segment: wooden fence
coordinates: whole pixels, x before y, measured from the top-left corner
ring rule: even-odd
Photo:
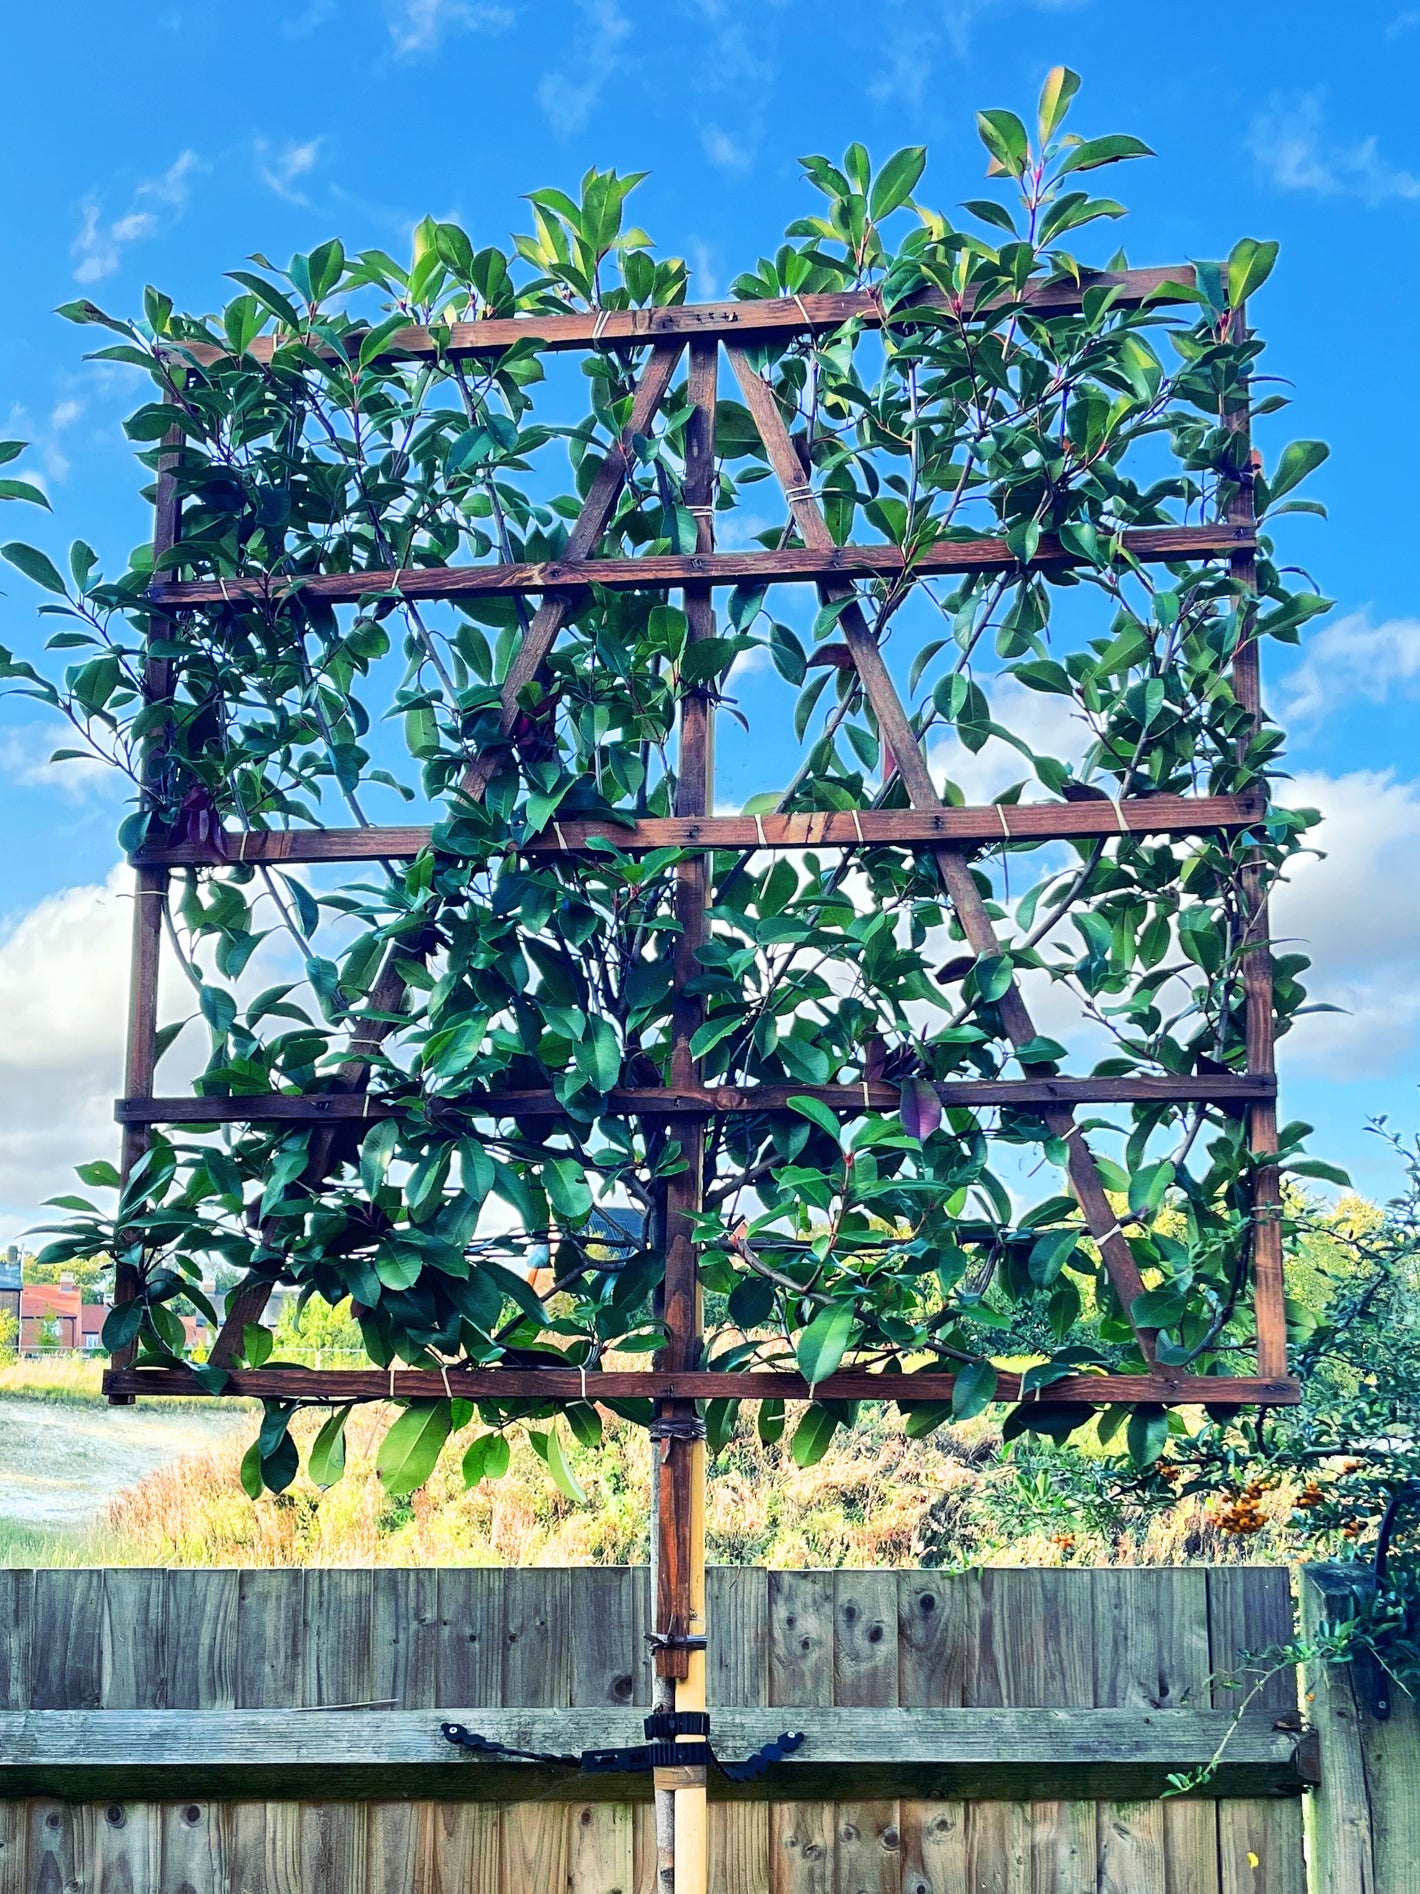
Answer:
[[[633,1570],[109,1571],[0,1572],[0,1866],[0,1894],[494,1894],[634,1894],[652,1886],[651,1810],[629,1778],[544,1780],[519,1800],[489,1801],[483,1764],[441,1744],[438,1711],[478,1705],[504,1730],[522,1705],[578,1741],[599,1742],[649,1698],[646,1574]],[[1186,1767],[1236,1703],[1221,1678],[1238,1656],[1292,1635],[1288,1575],[1274,1569],[812,1573],[717,1569],[709,1594],[711,1702],[742,1708],[733,1726],[829,1729],[839,1709],[863,1737],[813,1756],[782,1765],[757,1800],[713,1804],[711,1888],[740,1894],[1304,1894],[1301,1774],[1276,1762],[1299,1748],[1295,1678],[1278,1674],[1252,1708],[1223,1797],[1157,1798],[1171,1743]],[[365,1774],[321,1773],[335,1730],[368,1732]],[[967,1767],[941,1733],[975,1728],[986,1767]],[[237,1732],[203,1770],[203,1732]],[[268,1728],[281,1732],[284,1775],[260,1749]],[[145,1800],[111,1793],[122,1784],[144,1784]],[[1138,1750],[1114,1753],[1122,1727]]]

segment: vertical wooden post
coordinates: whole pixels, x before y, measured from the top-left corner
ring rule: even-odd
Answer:
[[[681,1425],[684,1434],[656,1441],[656,1630],[674,1637],[705,1635],[704,1505],[705,1441],[695,1438],[693,1402],[660,1402],[657,1418]],[[680,1121],[678,1133],[686,1168],[670,1179],[667,1197],[664,1314],[668,1332],[663,1360],[670,1369],[695,1369],[700,1361],[702,1317],[694,1226],[702,1201],[707,1122],[698,1118]],[[693,1035],[703,1017],[703,1002],[685,988],[700,970],[697,952],[704,939],[709,889],[709,858],[699,855],[681,863],[677,871],[675,908],[680,930],[675,953],[670,1082],[683,1086],[699,1083],[698,1064],[690,1048]],[[692,343],[688,368],[691,405],[685,444],[685,499],[697,527],[697,551],[713,550],[714,438],[718,342]],[[680,1894],[703,1894],[709,1858],[704,1773],[699,1782],[657,1787],[660,1884]],[[710,813],[713,779],[713,711],[708,689],[701,684],[680,699],[675,814],[692,818]],[[657,1649],[656,1669],[677,1709],[702,1710],[706,1704],[704,1652],[674,1647]],[[714,634],[714,610],[709,586],[686,586],[684,599],[691,643]]]
[[[1276,1164],[1263,1164],[1254,1174],[1251,1205],[1253,1294],[1257,1336],[1257,1374],[1269,1377],[1284,1377],[1287,1367],[1280,1177]],[[1268,1076],[1275,1074],[1273,977],[1267,892],[1262,864],[1253,853],[1243,862],[1239,882],[1243,927],[1242,953],[1247,1071]],[[1238,589],[1242,626],[1233,666],[1233,686],[1238,702],[1249,714],[1249,737],[1262,727],[1260,656],[1255,630],[1256,554],[1250,550],[1232,554],[1229,571]],[[1236,482],[1228,509],[1229,522],[1252,531],[1255,525],[1254,478],[1258,460],[1251,447],[1248,382],[1244,380],[1241,397],[1230,405],[1226,422],[1233,439]],[[1248,1111],[1249,1143],[1254,1156],[1265,1158],[1278,1152],[1276,1100],[1268,1099],[1255,1102]],[[1239,342],[1247,336],[1244,307],[1228,312],[1229,335]]]
[[[162,930],[169,885],[169,871],[158,866],[136,870],[124,1090],[128,1098],[151,1098],[154,1088]],[[155,498],[154,567],[177,540],[181,513],[176,473],[183,433],[174,427],[164,437]],[[153,655],[152,645],[169,633],[169,620],[154,618],[149,621],[143,677],[143,699],[149,704],[171,698],[173,687],[172,661]],[[141,793],[145,804],[151,807],[160,793],[165,732],[160,726],[146,742]],[[119,1174],[124,1185],[149,1146],[151,1130],[142,1125],[124,1127]],[[138,1272],[129,1264],[116,1265],[114,1296],[116,1305],[135,1300],[140,1290]],[[113,1367],[131,1367],[136,1354],[136,1341],[114,1355]],[[132,1395],[109,1395],[110,1405],[132,1405]]]

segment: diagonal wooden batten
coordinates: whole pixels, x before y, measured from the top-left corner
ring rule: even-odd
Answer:
[[[116,1102],[115,1117],[123,1125],[250,1123],[355,1124],[418,1113],[437,1124],[441,1110],[506,1119],[566,1116],[566,1103],[553,1089],[531,1090],[486,1089],[412,1101],[345,1092],[125,1098]],[[1032,1110],[1052,1105],[1210,1103],[1235,1111],[1276,1096],[1275,1075],[1225,1072],[1187,1075],[1145,1073],[1086,1077],[1054,1076],[934,1081],[930,1089],[948,1108]],[[843,1085],[704,1085],[697,1082],[651,1087],[615,1087],[600,1100],[603,1115],[631,1114],[645,1118],[687,1118],[786,1111],[795,1099],[810,1098],[851,1119],[868,1112],[894,1114],[902,1102],[896,1085],[866,1081]]]
[[[1266,813],[1262,797],[1160,795],[1125,799],[916,809],[808,811],[755,817],[729,816],[645,818],[623,822],[563,815],[556,826],[516,845],[516,852],[538,859],[599,854],[605,842],[626,853],[685,847],[740,852],[767,846],[778,850],[902,846],[940,841],[989,845],[1160,834],[1184,835],[1241,829],[1257,824]],[[137,866],[344,862],[412,858],[432,845],[435,831],[427,826],[229,831],[217,842],[145,847],[134,859]]]
[[[870,329],[913,323],[915,315],[979,315],[985,307],[1010,307],[1000,298],[981,299],[971,290],[960,297],[928,287],[887,309],[876,289],[811,294],[789,298],[486,318],[440,327],[439,332],[414,324],[390,337],[388,354],[415,360],[454,360],[492,356],[532,338],[547,352],[644,345],[661,339],[722,338],[740,346],[832,331],[851,321]],[[1196,273],[1193,263],[1130,270],[1082,272],[1078,278],[1037,279],[1027,284],[1019,303],[1041,315],[1074,313],[1089,290],[1110,290],[1114,306],[1123,309],[1195,301]],[[229,351],[209,344],[187,343],[172,352],[206,366],[231,360]],[[269,363],[278,346],[276,337],[261,336],[246,351],[256,362]],[[352,335],[355,347],[367,331]]]
[[[607,526],[624,486],[635,437],[647,434],[662,403],[683,348],[677,340],[653,348],[636,387],[631,412],[621,436],[610,445],[569,534],[564,556],[568,563],[587,563]],[[575,595],[545,597],[527,628],[502,684],[500,721],[503,737],[508,737],[517,722],[521,692],[536,679],[575,604]],[[484,750],[467,769],[460,785],[464,795],[478,801],[507,753],[496,744]],[[539,589],[535,583],[516,587],[517,593]]]
[[[621,437],[609,448],[569,534],[568,546],[574,557],[584,559],[600,540],[623,488],[635,435],[647,433],[665,396],[684,345],[679,340],[652,349],[634,392],[631,411]],[[350,1095],[363,1093],[368,1085],[373,1060],[392,1027],[389,1017],[402,1009],[407,988],[397,963],[412,956],[408,944],[395,942],[386,955],[368,998],[367,1017],[356,1031],[337,1076],[337,1088]],[[567,617],[568,600],[546,599],[527,628],[502,685],[500,724],[505,737],[517,722],[519,693],[536,677]],[[275,1285],[270,1279],[254,1278],[234,1295],[208,1359],[225,1368],[238,1353],[245,1325],[259,1321]],[[478,803],[507,752],[496,744],[476,757],[465,772],[460,788],[467,799]],[[318,1184],[331,1170],[339,1146],[335,1132],[327,1129],[313,1137],[306,1170],[307,1181]]]
[[[850,586],[824,586],[827,601],[851,600],[838,622],[878,725],[881,740],[891,752],[910,800],[918,807],[942,807],[917,738],[889,674],[877,641]],[[1051,1135],[1067,1142],[1069,1175],[1125,1318],[1132,1323],[1132,1304],[1143,1292],[1143,1282],[1100,1179],[1094,1157],[1067,1107],[1046,1107],[1040,1114]],[[775,396],[737,346],[726,351],[804,543],[831,544],[831,534],[808,485]],[[968,851],[957,845],[939,845],[933,850],[940,874],[971,949],[979,957],[1000,955],[1000,943],[975,880]],[[1013,973],[1011,983],[997,1004],[1003,1026],[1015,1047],[1026,1045],[1038,1035]],[[1135,1328],[1147,1360],[1153,1357],[1153,1332]]]
[[[977,535],[931,542],[908,555],[892,544],[823,544],[799,548],[593,558],[569,541],[565,556],[552,561],[382,568],[339,573],[249,575],[195,580],[157,580],[148,590],[149,601],[165,610],[227,607],[244,601],[274,607],[290,596],[332,605],[387,597],[417,603],[546,595],[538,615],[546,629],[530,635],[503,688],[511,703],[538,668],[525,653],[540,649],[543,657],[577,600],[592,586],[611,592],[661,589],[689,584],[714,588],[872,579],[890,583],[940,575],[1054,570],[1086,563],[1052,535],[1043,535],[1029,559],[1023,561],[1000,536]],[[1256,548],[1251,527],[1225,523],[1197,526],[1169,524],[1122,529],[1117,536],[1118,557],[1140,563],[1194,563]]]
[[[727,1372],[601,1369],[583,1378],[577,1368],[448,1367],[447,1388],[456,1398],[609,1402],[644,1397],[665,1400],[743,1399],[748,1401],[861,1399],[902,1403],[951,1401],[955,1374],[915,1369],[898,1374],[862,1369],[843,1369],[812,1386],[795,1372],[752,1368]],[[1043,1403],[1158,1403],[1162,1405],[1297,1405],[1299,1382],[1288,1378],[1171,1375],[1162,1371],[1152,1374],[1082,1373],[1057,1381],[1027,1397]],[[444,1371],[396,1366],[392,1380],[390,1369],[313,1369],[294,1366],[231,1370],[223,1395],[336,1403],[349,1400],[436,1399],[446,1394]],[[179,1394],[205,1398],[213,1392],[188,1366],[110,1368],[104,1385],[131,1394]],[[1022,1399],[1022,1374],[1002,1369],[998,1375],[996,1398],[1005,1403]]]

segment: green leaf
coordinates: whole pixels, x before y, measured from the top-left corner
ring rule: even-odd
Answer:
[[[248,1497],[253,1501],[259,1500],[264,1490],[261,1456],[259,1442],[254,1440],[243,1455],[240,1468],[240,1482]]]
[[[841,1130],[838,1118],[826,1103],[808,1095],[797,1094],[789,1097],[787,1101],[788,1108],[809,1119],[832,1137],[836,1143],[840,1140]]]
[[[952,1412],[954,1420],[965,1421],[979,1415],[994,1400],[999,1373],[992,1362],[981,1360],[965,1364],[956,1372],[952,1392]]]
[[[127,1347],[135,1340],[142,1322],[144,1305],[136,1299],[117,1304],[111,1308],[104,1321],[101,1337],[103,1347],[110,1355],[115,1354]]]
[[[1329,457],[1330,451],[1328,444],[1314,440],[1300,440],[1289,443],[1284,449],[1273,472],[1265,481],[1269,505],[1297,486]]]
[[[1235,310],[1268,279],[1280,249],[1278,242],[1243,238],[1234,245],[1228,260],[1228,304]]]
[[[472,1488],[485,1479],[499,1479],[507,1472],[511,1455],[509,1441],[503,1433],[489,1432],[476,1437],[467,1449],[462,1462],[462,1473],[466,1487]]]
[[[886,161],[872,187],[869,206],[871,218],[876,222],[881,222],[894,211],[907,203],[921,176],[926,164],[926,147],[914,146],[901,149]]]
[[[703,1023],[692,1036],[690,1048],[692,1057],[699,1059],[742,1026],[745,1020],[740,1012],[734,1012],[728,1015],[719,1014]]]
[[[313,1483],[323,1490],[329,1489],[342,1478],[345,1468],[345,1448],[344,1431],[351,1407],[346,1405],[333,1411],[321,1427],[311,1447],[308,1462],[309,1475]]]
[[[362,1186],[369,1196],[375,1196],[385,1179],[399,1136],[399,1127],[396,1120],[389,1118],[379,1122],[367,1132],[360,1146],[359,1168]]]
[[[108,1161],[101,1160],[76,1166],[76,1173],[85,1184],[97,1188],[120,1188],[120,1178],[117,1169]]]
[[[804,1413],[795,1431],[791,1444],[791,1454],[795,1464],[802,1468],[808,1468],[818,1463],[823,1457],[839,1424],[837,1417],[819,1405],[811,1405]]]
[[[1187,1298],[1183,1291],[1170,1286],[1150,1290],[1133,1299],[1130,1309],[1131,1320],[1140,1328],[1167,1329],[1174,1328],[1186,1312]]]
[[[546,1464],[555,1484],[564,1495],[576,1505],[585,1506],[589,1504],[588,1497],[567,1460],[559,1431],[554,1427],[546,1434]]]
[[[0,545],[0,555],[34,582],[49,592],[63,596],[67,595],[65,583],[55,566],[43,552],[20,542],[10,542]]]
[[[795,1353],[800,1372],[812,1387],[836,1371],[853,1338],[855,1326],[854,1306],[847,1302],[837,1302],[822,1308],[795,1339]]]
[[[243,1328],[242,1353],[247,1366],[254,1369],[262,1366],[272,1353],[274,1341],[271,1331],[260,1324],[246,1323]]]
[[[381,1442],[376,1461],[377,1476],[392,1496],[406,1496],[421,1487],[432,1473],[451,1428],[451,1403],[446,1399],[413,1402],[395,1421]]]
[[[1080,76],[1068,67],[1056,66],[1047,74],[1040,96],[1038,112],[1038,133],[1042,149],[1050,143],[1066,115],[1070,103],[1078,91],[1081,83]]]
[[[1014,113],[1000,109],[991,109],[975,114],[979,136],[999,168],[1018,178],[1022,176],[1029,158],[1029,139],[1024,125]]]
[[[1141,1168],[1131,1176],[1128,1194],[1129,1208],[1136,1217],[1150,1217],[1158,1211],[1168,1190],[1174,1182],[1175,1173],[1173,1163],[1161,1161]]]
[[[1007,992],[1012,982],[1012,963],[1008,955],[997,955],[978,958],[975,968],[977,990],[982,1000],[990,1002],[998,1000]]]
[[[1149,157],[1155,155],[1151,148],[1136,137],[1120,134],[1116,134],[1085,141],[1071,148],[1062,158],[1059,168],[1059,175],[1093,169],[1111,163],[1134,158]]]
[[[0,499],[17,500],[39,505],[47,510],[51,510],[50,503],[42,490],[27,482],[13,479],[0,479]]]
[[[1153,1465],[1159,1458],[1168,1439],[1168,1414],[1162,1406],[1146,1404],[1136,1408],[1131,1415],[1127,1426],[1126,1439],[1130,1458],[1136,1467],[1143,1469]]]
[[[577,1159],[569,1158],[547,1158],[542,1167],[541,1178],[550,1203],[558,1215],[574,1223],[583,1221],[592,1209],[592,1195],[586,1180],[585,1168]]]

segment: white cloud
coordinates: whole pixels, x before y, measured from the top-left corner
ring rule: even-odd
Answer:
[[[614,0],[577,0],[587,29],[575,36],[563,66],[542,75],[536,96],[545,115],[556,132],[575,132],[585,127],[604,89],[620,65],[622,44],[631,36],[631,22]]]
[[[84,802],[112,791],[119,779],[111,766],[96,757],[72,758],[56,763],[49,760],[56,749],[66,746],[67,725],[23,725],[0,733],[0,773],[19,785],[59,791],[69,802]]]
[[[119,1143],[111,1106],[121,1087],[131,903],[131,873],[119,866],[103,885],[73,888],[45,899],[18,921],[0,943],[0,1014],[6,1021],[0,1047],[0,1236],[11,1241],[37,1220],[44,1198],[75,1187],[71,1167],[94,1156],[113,1156]]]
[[[982,680],[994,720],[1020,737],[1035,753],[1077,763],[1091,740],[1090,730],[1064,697],[1030,690],[1011,678]],[[933,775],[940,782],[944,776],[960,788],[968,806],[986,804],[1011,785],[1027,780],[1026,800],[1043,796],[1028,759],[1012,746],[992,736],[978,753],[971,752],[953,732],[930,741],[928,759]]]
[[[305,208],[309,201],[296,182],[309,175],[316,165],[323,140],[319,137],[300,143],[288,142],[278,149],[273,148],[266,139],[256,139],[255,150],[259,178],[275,195],[294,205]]]
[[[388,13],[389,29],[395,52],[399,57],[412,58],[433,51],[450,30],[503,31],[511,25],[515,17],[513,7],[487,3],[483,0],[392,0]]]
[[[1420,618],[1396,618],[1372,624],[1367,608],[1330,622],[1310,638],[1304,658],[1282,685],[1281,714],[1283,722],[1294,727],[1314,725],[1348,699],[1358,698],[1381,703],[1398,688],[1415,688],[1420,682]]]
[[[154,236],[180,218],[189,201],[192,179],[205,168],[196,151],[184,150],[166,172],[138,184],[126,211],[111,221],[106,221],[101,198],[91,197],[80,206],[80,228],[70,248],[75,259],[74,278],[83,285],[99,281],[116,272],[125,246]]]
[[[702,147],[709,161],[718,168],[735,173],[743,173],[751,168],[752,158],[742,141],[715,125],[707,125],[701,132]]]
[[[1347,1013],[1306,1015],[1282,1041],[1281,1056],[1287,1065],[1314,1069],[1341,1081],[1400,1072],[1413,1065],[1416,1026],[1420,1023],[1420,781],[1400,782],[1388,771],[1356,771],[1337,778],[1318,773],[1301,774],[1285,788],[1288,806],[1319,808],[1325,818],[1316,843],[1326,858],[1302,857],[1272,900],[1272,929],[1277,951],[1304,950],[1314,963],[1305,979],[1311,999],[1347,1008]]]
[[[1349,196],[1373,207],[1389,200],[1420,200],[1420,176],[1389,163],[1382,157],[1374,134],[1351,144],[1338,141],[1325,129],[1320,96],[1311,92],[1288,102],[1279,101],[1253,120],[1248,141],[1250,151],[1266,177],[1280,190],[1309,192],[1326,197]]]

